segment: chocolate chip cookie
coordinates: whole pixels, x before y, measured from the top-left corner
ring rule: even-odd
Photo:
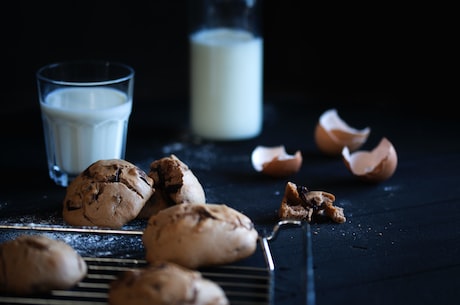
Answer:
[[[163,261],[170,261],[192,269],[204,266],[231,263],[249,256],[253,254],[257,246],[258,234],[251,219],[245,215],[224,204],[182,204],[169,207],[152,216],[149,220],[146,228],[143,233],[142,240],[146,250],[146,258],[148,262]]]
[[[21,235],[15,239],[5,242],[0,245],[0,292],[6,292],[21,295],[26,295],[36,293],[43,293],[48,292],[54,289],[67,289],[72,287],[85,277],[87,273],[87,264],[79,254],[69,245],[63,241],[47,237],[44,235]]]
[[[92,164],[75,178],[68,187],[66,193],[63,203],[63,218],[68,224],[78,226],[91,226],[115,228],[120,228],[128,222],[136,218],[146,202],[155,192],[153,180],[142,170],[128,161],[117,159],[110,159],[108,160],[100,160]]]
[[[225,294],[221,287],[211,280],[203,278],[200,272],[191,270],[172,263],[162,262],[156,262],[144,268],[126,270],[115,280],[110,285],[108,300],[110,305],[118,305],[133,304],[131,305],[150,304],[177,305],[177,304],[200,305],[228,305],[229,303]]]
[[[138,217],[146,219],[163,209],[173,205],[187,203],[185,204],[206,203],[205,193],[203,188],[198,179],[189,167],[176,156],[173,154],[154,161],[150,165],[150,170],[147,174],[154,180],[155,190],[156,190],[152,197],[148,200]]]

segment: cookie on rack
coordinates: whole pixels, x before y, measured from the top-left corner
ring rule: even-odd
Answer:
[[[146,258],[148,262],[165,261],[173,262],[191,269],[195,269],[199,267],[231,263],[247,257],[253,254],[257,248],[258,234],[251,219],[242,213],[224,204],[206,203],[208,204],[185,204],[175,205],[165,209],[150,217],[143,233],[142,240],[146,250]]]
[[[188,269],[172,263],[162,262],[157,262],[144,268],[132,269],[127,270],[122,273],[113,281],[110,284],[108,296],[108,302],[110,305],[141,304],[156,304],[173,305],[178,304],[201,305],[211,304],[216,305],[228,305],[229,302],[222,288],[217,284],[209,279],[203,278],[200,272]]]
[[[5,292],[20,295],[28,295],[38,293],[44,293],[56,289],[68,289],[74,286],[86,276],[87,272],[87,264],[79,254],[69,245],[63,241],[50,238],[44,235],[31,235],[25,234],[19,236],[12,240],[7,241],[0,244],[0,292]]]
[[[119,228],[135,218],[139,213],[147,201],[155,191],[153,181],[142,169],[127,161],[120,159],[110,159],[108,160],[100,160],[92,164],[75,178],[67,188],[65,197],[63,203],[63,217],[66,223],[76,226],[92,226],[114,228]]]

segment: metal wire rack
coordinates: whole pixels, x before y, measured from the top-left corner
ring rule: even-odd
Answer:
[[[275,267],[273,257],[270,248],[269,242],[275,238],[279,229],[286,225],[304,225],[299,221],[279,221],[268,236],[259,236],[259,243],[255,254],[247,260],[243,260],[232,264],[203,268],[199,270],[205,278],[212,280],[222,287],[231,305],[258,305],[273,304],[275,279],[274,274]],[[40,295],[20,296],[5,294],[0,294],[0,304],[32,304],[39,305],[43,304],[54,305],[99,305],[108,304],[107,301],[110,282],[117,278],[119,273],[132,268],[141,268],[148,264],[143,258],[144,253],[142,247],[137,247],[137,253],[132,253],[131,257],[101,257],[96,253],[90,253],[96,255],[82,255],[88,266],[88,272],[85,278],[70,290],[53,290],[49,293]],[[13,233],[12,237],[19,234],[39,234],[45,232],[52,233],[54,238],[61,238],[67,241],[79,251],[78,245],[72,245],[72,241],[76,239],[84,240],[83,236],[105,235],[111,239],[115,236],[127,238],[134,243],[138,243],[143,231],[129,230],[119,230],[37,225],[32,226],[14,224],[10,225],[0,225],[0,229],[7,230],[9,234]],[[314,292],[310,289],[306,304],[311,305]],[[106,253],[114,255],[115,250],[111,250]]]

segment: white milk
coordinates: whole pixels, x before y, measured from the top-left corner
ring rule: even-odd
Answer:
[[[54,91],[47,96],[45,101],[40,102],[44,121],[46,142],[48,151],[54,151],[55,160],[48,160],[54,162],[62,171],[72,175],[77,175],[92,163],[98,160],[124,157],[124,153],[128,120],[132,107],[132,103],[123,92],[114,89],[98,87],[100,88],[79,88],[59,89]]]
[[[262,127],[262,89],[263,39],[245,31],[220,28],[198,32],[190,36],[191,48],[191,126],[194,133],[205,138],[219,140],[247,139],[258,135]]]

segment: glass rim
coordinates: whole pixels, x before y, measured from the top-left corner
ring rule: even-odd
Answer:
[[[114,84],[123,82],[133,78],[135,73],[134,69],[130,65],[123,63],[115,61],[101,60],[75,60],[73,61],[61,61],[50,63],[46,65],[39,68],[36,73],[36,76],[38,80],[44,81],[58,85],[71,86],[97,86]],[[120,76],[115,77],[103,80],[85,81],[75,81],[69,80],[57,79],[44,75],[44,71],[60,67],[68,66],[75,67],[81,66],[82,65],[91,66],[89,65],[104,67],[108,67],[110,66],[125,69],[127,73],[121,73]]]

